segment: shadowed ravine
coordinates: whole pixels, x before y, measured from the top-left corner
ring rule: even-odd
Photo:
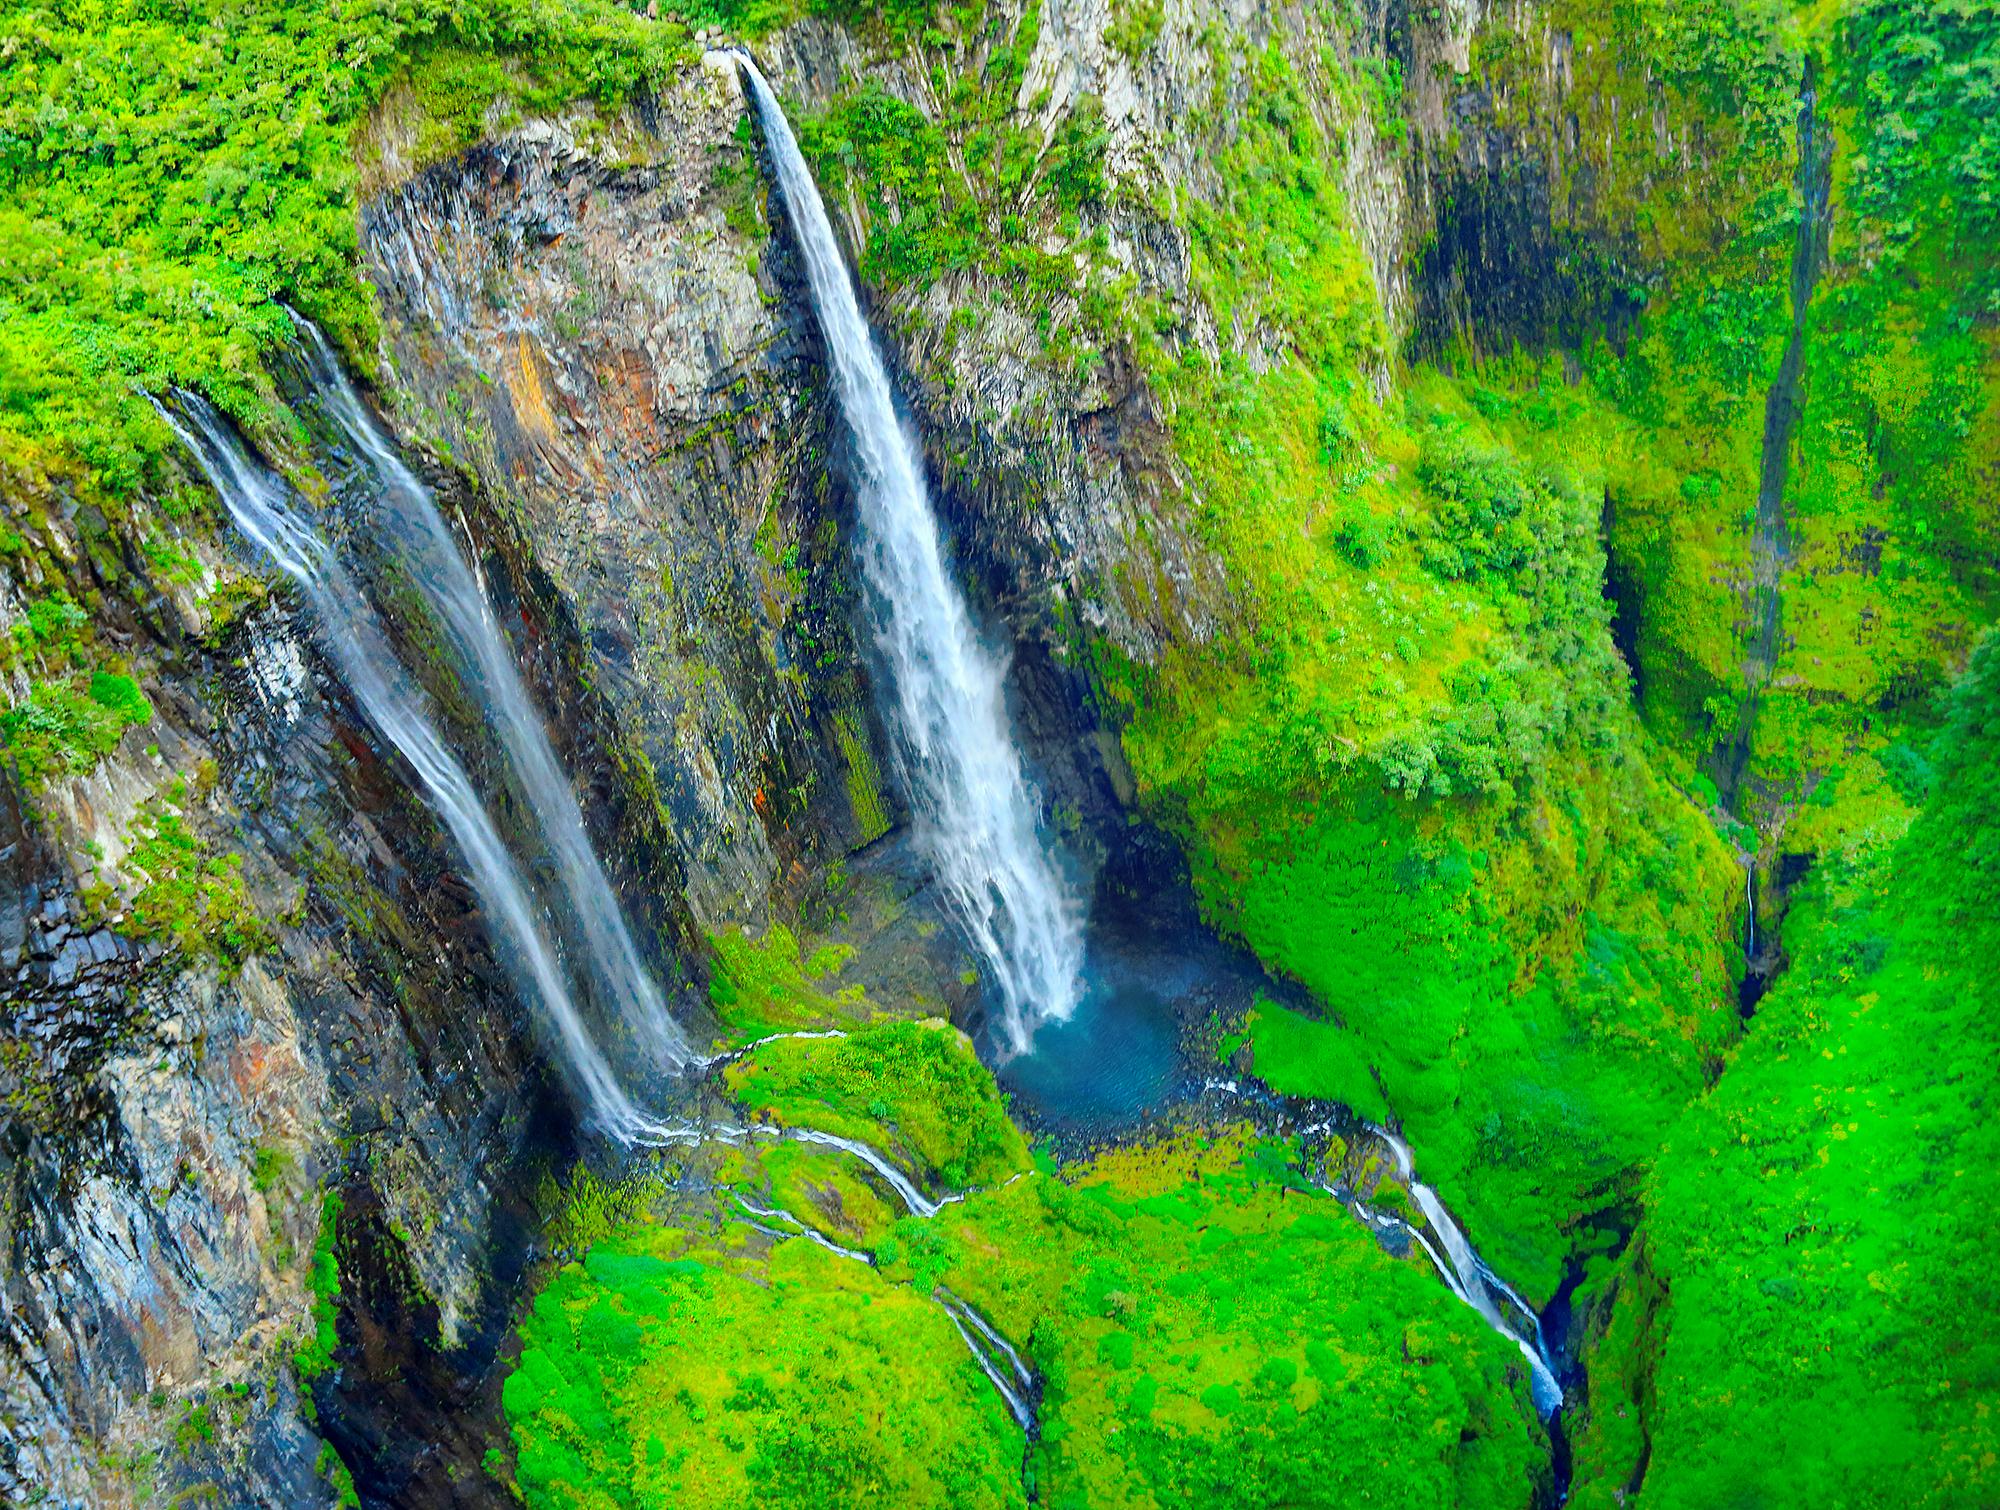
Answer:
[[[1806,63],[1799,96],[1795,190],[1801,203],[1789,279],[1791,324],[1783,356],[1766,396],[1748,596],[1750,636],[1743,663],[1743,688],[1734,725],[1714,757],[1715,782],[1725,806],[1739,818],[1745,817],[1745,788],[1762,700],[1773,679],[1783,643],[1783,581],[1792,559],[1794,542],[1785,499],[1806,370],[1809,310],[1828,248],[1833,152],[1830,130],[1819,118],[1819,69],[1810,57]],[[1748,965],[1739,996],[1742,1011],[1751,1013],[1783,963],[1778,927],[1768,922],[1760,941],[1757,926],[1756,855],[1746,861],[1744,944]],[[1774,918],[1782,912],[1781,903],[1766,906]]]

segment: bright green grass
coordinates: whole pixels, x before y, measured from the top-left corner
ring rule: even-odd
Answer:
[[[1524,1505],[1543,1449],[1515,1354],[1418,1264],[1389,1259],[1339,1206],[1286,1172],[1283,1153],[1232,1135],[1213,1143],[1193,1138],[1106,1158],[1065,1178],[1035,1177],[948,1209],[932,1221],[933,1271],[1025,1348],[1047,1385],[1034,1473],[1049,1506],[1167,1506]]]
[[[504,1386],[504,1404],[517,1448],[514,1478],[530,1507],[628,1507],[632,1510],[783,1506],[809,1510],[871,1510],[883,1506],[996,1507],[1022,1504],[1019,1431],[954,1332],[947,1316],[924,1298],[801,1239],[784,1243],[766,1256],[741,1244],[753,1235],[738,1226],[713,1243],[667,1228],[635,1229],[597,1244],[583,1263],[565,1266],[542,1291],[521,1330],[522,1358]]]
[[[671,1227],[639,1226],[612,1233],[550,1279],[521,1328],[522,1358],[504,1387],[520,1485],[529,1506],[976,1505],[1021,1503],[1023,1438],[940,1311],[923,1298],[940,1282],[974,1303],[1026,1352],[1044,1383],[1041,1438],[1027,1467],[1041,1502],[1054,1506],[1346,1506],[1497,1506],[1526,1504],[1545,1448],[1527,1399],[1519,1357],[1417,1263],[1388,1258],[1348,1215],[1286,1168],[1286,1152],[1235,1134],[1107,1156],[1063,1179],[1043,1172],[974,1197],[926,1222],[904,1218],[878,1247],[880,1272],[795,1238],[770,1248],[737,1226],[710,1240]],[[790,1177],[777,1170],[771,1184],[782,1202]]]
[[[740,928],[730,928],[710,937],[715,953],[708,994],[726,1028],[717,1046],[746,1043],[773,1033],[868,1021],[878,1015],[861,985],[833,985],[852,950],[829,944],[806,954],[796,933],[777,922],[756,939]]]
[[[1390,1108],[1372,1079],[1365,1044],[1351,1032],[1333,1022],[1310,1018],[1274,1003],[1260,1002],[1249,1023],[1257,1074],[1271,1088],[1285,1094],[1328,1097],[1342,1101],[1364,1117],[1380,1122],[1389,1116]]]

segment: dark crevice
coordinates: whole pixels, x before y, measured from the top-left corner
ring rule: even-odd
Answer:
[[[1630,674],[1634,704],[1643,702],[1644,688],[1639,652],[1643,595],[1642,583],[1634,563],[1613,548],[1617,507],[1607,487],[1600,517],[1600,536],[1604,546],[1606,565],[1602,594],[1612,608],[1611,629],[1612,639]]]

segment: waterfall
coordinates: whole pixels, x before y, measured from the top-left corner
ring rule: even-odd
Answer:
[[[626,920],[584,826],[577,800],[517,669],[516,660],[483,592],[435,502],[364,404],[319,329],[293,311],[316,398],[377,481],[382,516],[403,562],[446,627],[486,719],[497,731],[511,771],[555,865],[572,921],[601,992],[655,1062],[680,1069],[694,1054],[639,955]]]
[[[1804,67],[1797,121],[1798,156],[1795,185],[1801,204],[1790,277],[1791,331],[1776,375],[1767,392],[1755,522],[1751,543],[1752,576],[1748,603],[1753,629],[1744,664],[1744,692],[1728,743],[1718,749],[1717,786],[1727,811],[1742,816],[1742,788],[1762,696],[1773,680],[1782,646],[1783,579],[1792,559],[1791,529],[1785,499],[1793,438],[1801,414],[1810,304],[1827,254],[1831,220],[1832,132],[1817,116],[1818,68],[1809,56]]]
[[[778,184],[807,268],[812,297],[859,464],[860,548],[871,624],[891,693],[888,717],[922,845],[958,917],[999,988],[1008,1044],[1025,1053],[1040,1021],[1068,1018],[1077,1003],[1082,946],[1079,910],[1039,838],[1035,805],[1004,703],[1004,664],[982,641],[949,572],[916,445],[895,410],[889,378],[864,318],[822,200],[771,88],[748,56],[739,55],[775,166]]]
[[[1497,1277],[1472,1248],[1468,1238],[1430,1187],[1414,1179],[1412,1154],[1402,1139],[1382,1128],[1372,1128],[1390,1150],[1400,1176],[1444,1250],[1443,1257],[1421,1232],[1411,1230],[1455,1296],[1478,1312],[1492,1328],[1516,1344],[1529,1364],[1531,1394],[1538,1409],[1549,1415],[1562,1404],[1563,1391],[1546,1355],[1537,1318],[1521,1296]],[[1506,1319],[1495,1298],[1495,1290],[1512,1302],[1531,1322],[1534,1333],[1532,1341]]]
[[[222,418],[197,394],[176,392],[185,419],[157,403],[162,416],[195,457],[239,529],[302,589],[318,621],[322,642],[362,710],[416,771],[428,799],[461,851],[503,964],[513,971],[523,1000],[539,1002],[592,1118],[610,1135],[626,1143],[661,1141],[670,1131],[638,1110],[623,1092],[577,1010],[530,893],[465,770],[443,742],[420,691],[412,686],[390,649],[383,626],[346,570],[311,528],[291,511],[284,482],[253,461]]]

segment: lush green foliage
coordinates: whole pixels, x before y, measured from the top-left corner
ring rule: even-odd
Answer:
[[[836,1039],[789,1039],[764,1045],[728,1069],[727,1084],[750,1110],[871,1142],[887,1151],[908,1155],[951,1190],[994,1183],[1027,1166],[1026,1148],[989,1073],[978,1064],[964,1038],[943,1021],[924,1021],[863,1028]]]
[[[977,6],[945,13],[935,39],[954,38],[966,65],[954,70],[938,65],[929,80],[945,108],[940,120],[932,120],[871,81],[845,94],[820,115],[793,114],[798,138],[820,184],[835,203],[851,194],[867,220],[860,269],[864,281],[889,289],[927,286],[943,274],[979,270],[1009,282],[1031,305],[1069,293],[1076,271],[1073,258],[1041,250],[1042,227],[1054,221],[1075,232],[1077,211],[1105,193],[1103,159],[1108,140],[1096,99],[1076,101],[1046,145],[1038,128],[1017,118],[1012,106],[1039,35],[1040,4],[1030,4],[1017,23]]]
[[[1632,460],[1631,428],[1563,381],[1559,364],[1524,361],[1481,382],[1412,374],[1385,405],[1372,397],[1366,369],[1380,358],[1381,320],[1306,90],[1329,87],[1275,51],[1244,61],[1260,108],[1239,118],[1219,163],[1220,196],[1187,211],[1196,284],[1221,330],[1284,330],[1283,356],[1172,346],[1174,318],[1155,310],[1133,335],[1174,410],[1170,422],[1203,533],[1221,554],[1251,622],[1239,637],[1197,648],[1173,647],[1151,668],[1101,661],[1104,684],[1130,711],[1123,742],[1146,797],[1189,839],[1204,900],[1267,961],[1308,985],[1340,1026],[1264,1013],[1254,1031],[1257,1072],[1280,1087],[1395,1108],[1437,1182],[1503,1271],[1538,1293],[1553,1290],[1575,1216],[1602,1201],[1648,1156],[1735,1027],[1725,912],[1740,881],[1698,811],[1658,773],[1659,754],[1625,710],[1625,672],[1610,643],[1596,500]]]
[[[1939,775],[1930,802],[1901,845],[1821,869],[1786,927],[1796,963],[1762,1007],[1754,1030],[1718,1085],[1674,1133],[1652,1180],[1646,1242],[1652,1268],[1670,1294],[1659,1327],[1645,1502],[1693,1508],[1748,1497],[1802,1504],[1975,1506],[2000,1494],[1991,1411],[2000,1382],[2000,1351],[1991,1324],[2000,1296],[1989,1254],[1992,1209],[2000,1199],[2000,1135],[1990,1111],[2000,1084],[2000,997],[1992,972],[2000,942],[2000,649],[1991,642],[1976,659],[1931,753]],[[1789,1444],[1780,1461],[1767,1451],[1774,1439]]]
[[[115,673],[97,672],[89,676],[35,683],[28,698],[0,715],[0,723],[21,781],[31,789],[53,778],[81,774],[91,770],[116,748],[126,729],[152,721],[152,707],[131,677]]]
[[[931,22],[933,7],[928,0],[769,0],[665,0],[663,12],[683,19],[689,26],[719,29],[736,37],[753,40],[807,16],[831,21],[896,49],[905,46]]]
[[[1043,1173],[974,1197],[928,1221],[906,1219],[877,1248],[879,1272],[795,1239],[769,1250],[737,1228],[712,1245],[669,1227],[636,1227],[598,1242],[584,1263],[563,1268],[537,1298],[504,1398],[519,1452],[516,1478],[530,1505],[953,1504],[1019,1503],[1021,1436],[941,1311],[921,1298],[940,1282],[972,1302],[1025,1350],[1045,1387],[1029,1473],[1044,1504],[1345,1506],[1358,1495],[1389,1506],[1521,1505],[1529,1495],[1541,1445],[1515,1355],[1419,1264],[1389,1259],[1346,1214],[1287,1170],[1284,1151],[1233,1138],[1182,1141],[1106,1158],[1065,1180]]]
[[[241,874],[243,859],[237,854],[219,854],[189,827],[179,806],[188,799],[184,783],[177,783],[167,797],[150,802],[135,819],[123,868],[138,875],[141,884],[131,903],[127,929],[137,937],[166,941],[194,959],[213,958],[229,969],[275,944],[275,937],[249,895]]]
[[[782,924],[773,924],[758,940],[739,929],[716,934],[710,941],[715,951],[708,994],[727,1027],[727,1041],[744,1042],[776,1032],[823,1025],[834,1020],[867,1020],[875,1015],[860,985],[832,988],[828,983],[842,968],[850,951],[830,944],[806,956],[796,935]]]
[[[521,1361],[505,1382],[503,1400],[518,1450],[515,1480],[530,1507],[798,1507],[802,1510],[868,1510],[887,1505],[972,1507],[1020,1505],[1019,1434],[942,1311],[911,1291],[801,1239],[783,1243],[767,1255],[742,1245],[748,1230],[733,1228],[712,1244],[671,1228],[652,1228],[596,1244],[583,1264],[569,1264],[543,1289],[522,1329]]]
[[[114,496],[155,481],[169,437],[135,389],[189,383],[246,417],[265,411],[268,389],[258,352],[289,334],[276,298],[293,301],[343,335],[370,328],[365,290],[352,273],[356,248],[354,135],[368,110],[392,81],[411,72],[421,84],[433,54],[443,57],[456,117],[474,117],[497,90],[542,108],[585,94],[612,103],[663,70],[682,36],[678,27],[655,28],[608,0],[486,0],[447,5],[428,0],[254,7],[207,0],[187,6],[130,8],[95,0],[56,8],[11,0],[0,17],[0,457],[48,450],[80,458],[93,485]],[[468,52],[482,59],[476,80],[462,66]]]
[[[311,1320],[312,1330],[293,1353],[294,1369],[304,1387],[331,1368],[338,1343],[337,1323],[340,1277],[336,1248],[338,1229],[344,1203],[339,1191],[327,1191],[321,1204],[318,1235],[308,1261],[306,1288],[312,1299]]]
[[[1250,1506],[1519,1505],[1528,1498],[1541,1439],[1511,1350],[1416,1263],[1391,1261],[1345,1212],[1286,1172],[1283,1152],[1228,1137],[1213,1145],[1194,1139],[1107,1158],[1066,1180],[1043,1176],[947,1209],[929,1225],[944,1229],[953,1259],[942,1278],[1027,1349],[1044,1382],[1043,1431],[1032,1465],[1044,1502],[1056,1507],[1221,1504]]]
[[[1910,259],[1924,257],[1927,242],[1940,242],[1945,259],[1965,275],[1953,292],[1961,310],[2000,314],[2000,259],[1992,254],[2000,233],[2000,115],[1992,106],[2000,70],[2000,15],[1974,0],[1864,0],[1843,14],[1838,29],[1841,93],[1859,129],[1848,204],[1882,234],[1887,272],[1909,269]]]
[[[135,680],[118,669],[98,669],[104,662],[88,611],[61,590],[29,601],[12,630],[12,649],[21,664],[34,672],[28,697],[0,715],[0,726],[20,781],[31,791],[50,780],[89,772],[115,749],[127,728],[150,723],[154,711]],[[18,535],[0,545],[11,552],[25,548],[25,542]]]

